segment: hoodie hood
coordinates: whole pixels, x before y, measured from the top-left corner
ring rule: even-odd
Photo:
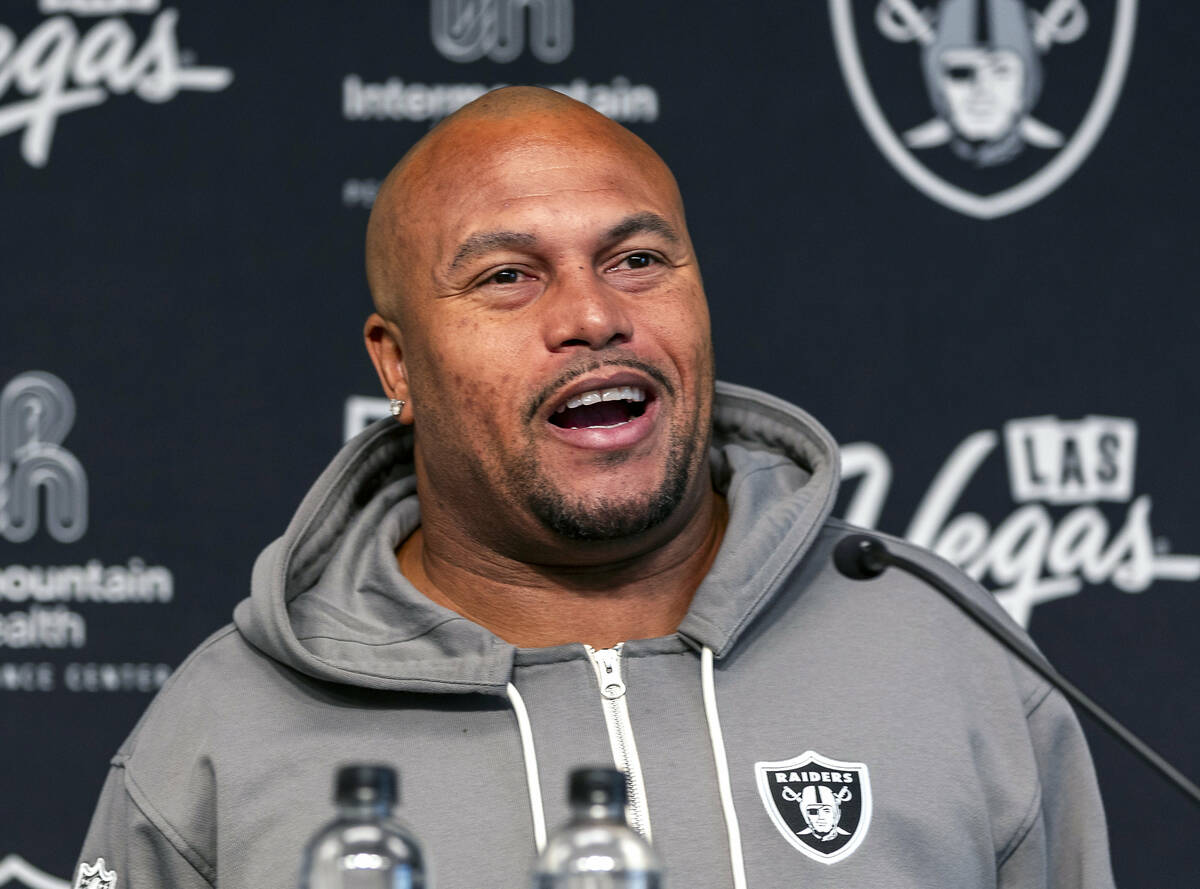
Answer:
[[[390,419],[380,420],[345,445],[305,497],[283,536],[268,546],[255,562],[250,596],[235,608],[235,625],[251,644],[276,660],[317,679],[371,688],[420,692],[505,694],[517,648],[484,628],[425,598],[398,570],[394,550],[421,523],[413,463],[413,430]],[[730,516],[721,549],[677,631],[691,646],[711,648],[718,659],[727,654],[801,561],[832,508],[840,479],[837,447],[829,435],[809,414],[781,400],[744,387],[717,383],[710,462],[714,486],[726,497]]]

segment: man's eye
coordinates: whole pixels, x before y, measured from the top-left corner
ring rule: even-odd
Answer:
[[[652,254],[646,253],[635,253],[626,257],[613,268],[618,268],[625,267],[631,269],[641,269],[648,268],[660,262],[658,258]]]
[[[485,283],[493,283],[505,285],[518,283],[521,278],[521,272],[515,269],[502,269],[486,279]]]

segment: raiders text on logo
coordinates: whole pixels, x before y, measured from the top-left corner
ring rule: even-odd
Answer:
[[[787,842],[811,859],[832,865],[848,857],[861,845],[869,827],[872,811],[872,799],[867,765],[860,763],[837,761],[810,750],[790,760],[775,762],[757,762],[755,768],[758,789],[768,815]]]
[[[1096,144],[1114,108],[1123,83],[1132,46],[1138,0],[1073,0],[829,0],[839,60],[850,92],[866,128],[884,155],[911,184],[947,207],[984,220],[1021,210],[1053,191],[1077,169]],[[1052,72],[1048,60],[1058,46],[1097,40],[1101,21],[1111,22],[1111,37],[1094,93],[1087,90],[1088,67],[1076,56]],[[927,102],[932,116],[910,118],[914,102]],[[1046,114],[1052,121],[1034,115],[1042,99]],[[1068,124],[1074,126],[1073,135],[1063,133]],[[1027,149],[1040,156],[1031,161]]]

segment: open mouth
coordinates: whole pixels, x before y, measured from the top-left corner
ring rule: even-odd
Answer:
[[[574,395],[556,409],[547,420],[554,425],[568,429],[591,428],[614,428],[643,415],[649,402],[647,393],[644,389],[634,386],[619,386],[607,388],[591,390]]]

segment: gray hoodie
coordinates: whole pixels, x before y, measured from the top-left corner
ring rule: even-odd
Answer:
[[[81,868],[117,873],[120,889],[284,889],[296,886],[301,846],[331,814],[332,773],[345,761],[391,761],[402,773],[399,813],[427,850],[435,889],[521,889],[544,831],[566,820],[565,775],[576,765],[615,762],[629,772],[632,817],[663,857],[669,889],[748,887],[1103,889],[1112,885],[1104,818],[1088,750],[1068,705],[931,589],[893,569],[871,581],[847,581],[831,566],[830,549],[850,529],[829,517],[838,484],[838,456],[831,437],[803,411],[760,392],[719,384],[711,476],[731,508],[724,544],[677,632],[593,654],[580,644],[521,650],[423,597],[399,574],[393,551],[419,523],[410,429],[385,420],[347,444],[307,495],[285,534],[265,549],[255,565],[251,597],[237,606],[234,623],[206,640],[173,675],[115,757],[83,851]],[[991,596],[944,562],[898,541],[891,542],[1001,615]]]

